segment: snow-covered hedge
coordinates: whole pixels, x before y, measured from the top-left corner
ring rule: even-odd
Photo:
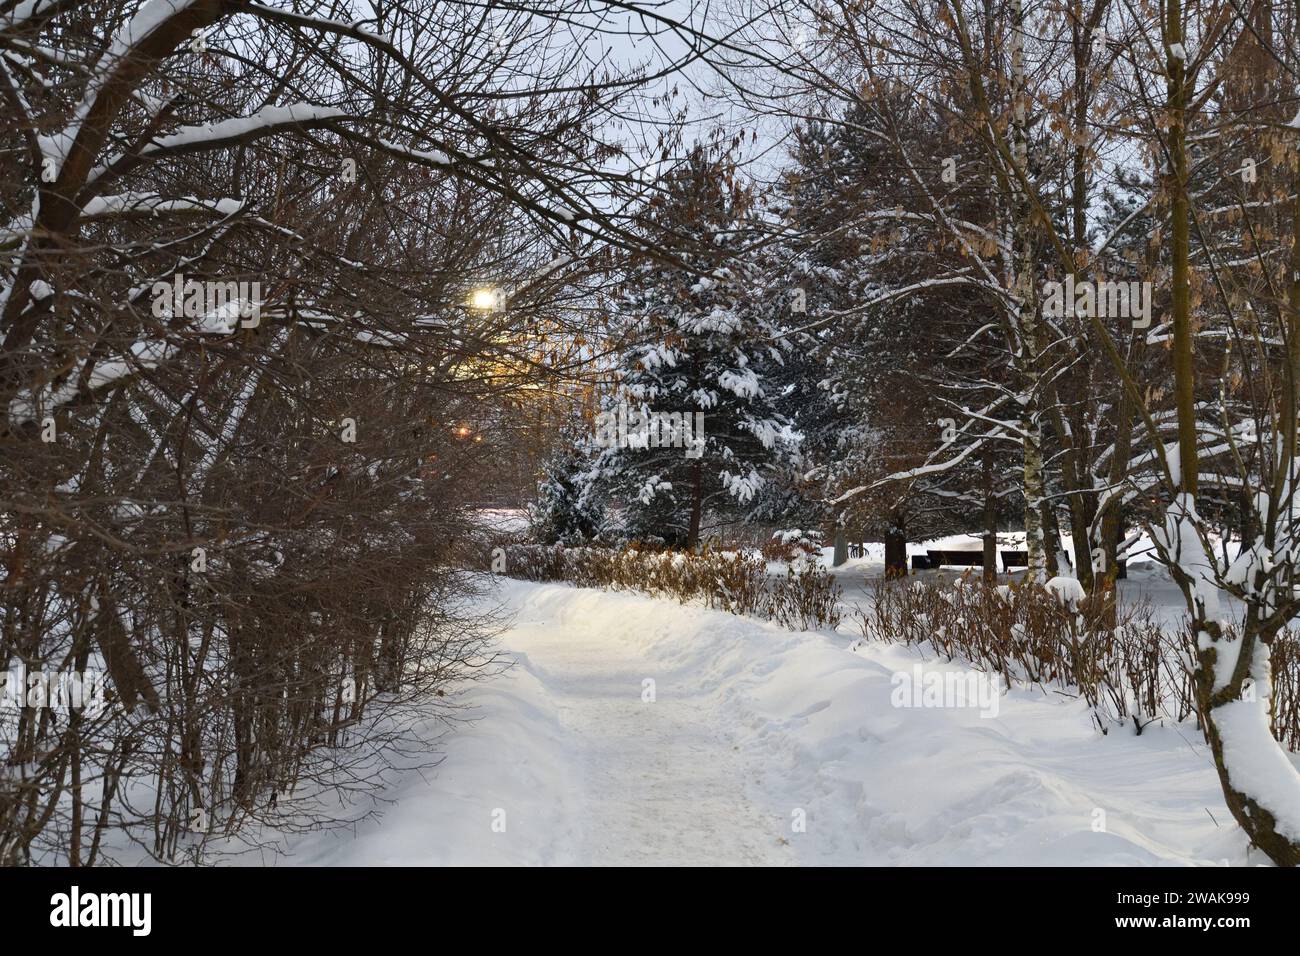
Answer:
[[[795,630],[835,626],[840,622],[839,588],[824,568],[810,562],[791,564],[784,578],[769,577],[764,559],[746,554],[727,551],[696,553],[629,548],[621,549],[514,544],[503,547],[504,568],[497,568],[508,576],[533,581],[562,581],[585,587],[640,591],[658,597],[673,597],[683,603],[691,601],[732,613],[767,618]]]
[[[1182,635],[1172,636],[1160,629],[1149,606],[1140,604],[1117,607],[1100,599],[1031,584],[991,586],[971,576],[949,585],[932,581],[876,587],[875,599],[860,616],[863,633],[868,638],[910,644],[929,643],[949,658],[960,657],[1003,677],[1006,683],[1037,683],[1079,693],[1091,707],[1104,734],[1115,723],[1131,723],[1139,734],[1146,724],[1164,715],[1179,722],[1195,712]]]
[[[1082,696],[1091,707],[1103,732],[1114,724],[1131,724],[1138,733],[1149,722],[1164,717],[1180,722],[1196,713],[1188,659],[1191,638],[1185,627],[1172,632],[1158,623],[1151,606],[1141,603],[1118,606],[1053,579],[1046,587],[1024,583],[990,587],[974,576],[947,585],[936,580],[877,585],[874,599],[858,618],[866,638],[911,644],[928,643],[950,659],[959,657],[1002,676],[1008,685],[1017,682],[1047,685]],[[1293,751],[1300,745],[1300,642],[1289,632],[1278,636],[1273,649],[1273,734]]]

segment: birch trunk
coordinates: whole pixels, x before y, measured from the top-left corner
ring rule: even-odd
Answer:
[[[1018,180],[1015,187],[1014,236],[1015,275],[1014,285],[1017,308],[1017,350],[1023,386],[1020,425],[1023,436],[1023,485],[1028,579],[1041,583],[1047,579],[1041,515],[1044,488],[1036,341],[1038,333],[1034,287],[1034,261],[1029,197]],[[1012,102],[1011,138],[1014,163],[1024,171],[1028,170],[1028,152],[1024,50],[1024,12],[1022,0],[1012,0],[1013,27],[1011,40]]]
[[[1248,601],[1240,638],[1224,633],[1215,602],[1198,591],[1214,589],[1206,577],[1207,557],[1197,557],[1198,566],[1172,568],[1187,598],[1197,642],[1197,664],[1194,680],[1198,708],[1228,808],[1251,841],[1279,866],[1300,866],[1300,777],[1270,733],[1271,678],[1269,650],[1280,623],[1270,620],[1265,605],[1272,590],[1262,569],[1256,573],[1255,599]],[[1180,463],[1175,478],[1176,504],[1169,509],[1180,523],[1194,523],[1199,470],[1198,429],[1195,411],[1195,367],[1189,291],[1189,202],[1187,188],[1186,115],[1188,101],[1181,0],[1169,0],[1165,30],[1167,75],[1168,157],[1165,185],[1171,208],[1171,238],[1173,353]],[[1284,386],[1274,408],[1282,440],[1280,458],[1262,531],[1270,552],[1277,545],[1280,495],[1289,492],[1295,473],[1296,435],[1300,358],[1300,197],[1293,198],[1291,271],[1285,315],[1287,348]]]

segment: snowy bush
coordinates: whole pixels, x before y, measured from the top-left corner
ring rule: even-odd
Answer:
[[[1105,595],[1081,596],[1076,592],[1027,583],[993,587],[970,575],[950,587],[936,581],[904,584],[879,583],[869,608],[858,613],[864,637],[900,643],[931,645],[951,660],[959,657],[1002,676],[1009,686],[1018,681],[1074,690],[1088,703],[1103,734],[1114,724],[1131,723],[1137,733],[1160,716],[1180,722],[1195,711],[1182,634],[1170,635],[1160,628],[1149,605],[1139,604],[1119,608]]]
[[[822,546],[819,534],[798,529],[774,532],[762,547],[762,556],[769,561],[778,561],[791,562],[801,557],[817,553]]]
[[[826,570],[811,562],[791,565],[784,578],[769,579],[765,562],[760,557],[729,551],[684,552],[631,547],[620,550],[590,547],[566,548],[560,545],[506,545],[504,549],[506,575],[532,581],[562,581],[584,587],[639,591],[657,597],[672,597],[683,603],[697,602],[729,613],[767,618],[793,630],[837,626],[841,618],[838,585]]]
[[[827,570],[811,561],[800,564],[791,564],[787,569],[786,576],[773,581],[770,591],[769,616],[785,627],[794,630],[805,630],[821,626],[837,627],[842,617],[839,607],[840,590]]]

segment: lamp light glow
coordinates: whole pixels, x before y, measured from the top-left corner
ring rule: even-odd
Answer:
[[[499,304],[500,298],[498,291],[490,288],[480,288],[473,291],[470,298],[470,304],[472,308],[483,310],[492,310],[497,308]]]

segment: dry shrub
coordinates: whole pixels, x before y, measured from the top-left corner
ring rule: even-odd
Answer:
[[[762,542],[760,550],[762,557],[769,562],[781,562],[792,564],[801,559],[805,559],[817,553],[820,547],[819,541],[813,536],[800,531],[782,532],[778,531]]]
[[[1300,640],[1293,631],[1282,631],[1274,640],[1271,651],[1273,692],[1272,709],[1272,729],[1275,737],[1291,751],[1300,751]]]
[[[807,561],[792,565],[784,579],[769,579],[763,559],[737,552],[716,551],[700,553],[644,550],[632,547],[621,550],[594,548],[511,544],[504,546],[506,575],[532,581],[562,581],[579,586],[616,590],[634,590],[654,596],[676,598],[680,603],[695,602],[730,613],[765,618],[795,629],[837,626],[841,618],[838,586],[824,569]]]
[[[710,567],[711,579],[707,598],[709,606],[740,615],[771,617],[768,611],[771,605],[769,594],[769,579],[763,563],[733,552],[714,555]]]
[[[782,541],[775,536],[762,543],[760,550],[761,555],[764,560],[770,562],[793,562],[796,557],[796,549],[793,544]]]
[[[811,562],[803,562],[789,565],[785,578],[772,581],[769,591],[769,616],[783,626],[793,630],[805,630],[820,626],[837,627],[842,617],[839,605],[840,591],[833,578],[825,568]]]
[[[1103,734],[1114,723],[1131,723],[1137,733],[1161,715],[1180,721],[1194,712],[1192,692],[1180,637],[1165,634],[1146,601],[1118,608],[1104,594],[1092,595],[1072,607],[1044,587],[1031,584],[991,586],[968,574],[949,587],[939,581],[876,583],[873,603],[859,614],[864,637],[906,644],[930,644],[950,660],[960,657],[987,671],[1000,674],[1009,686],[1018,681],[1076,689],[1091,708]]]

